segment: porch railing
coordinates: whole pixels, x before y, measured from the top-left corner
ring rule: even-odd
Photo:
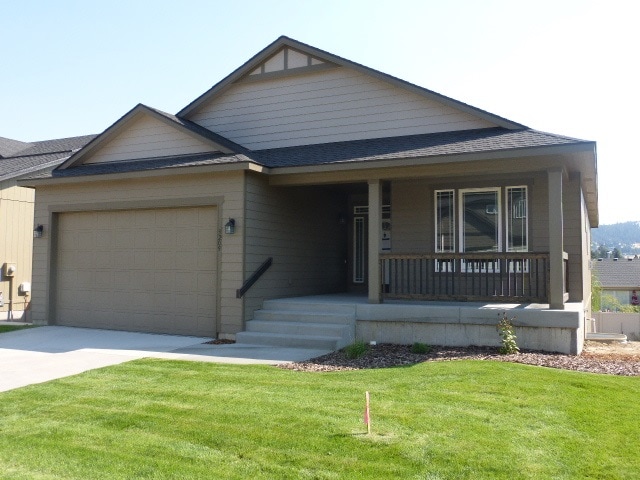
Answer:
[[[510,302],[532,302],[547,303],[549,296],[549,253],[536,253],[521,252],[517,253],[441,253],[419,254],[380,254],[382,299],[408,299]]]

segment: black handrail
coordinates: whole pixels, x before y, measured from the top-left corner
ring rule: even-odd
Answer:
[[[245,281],[241,288],[236,290],[236,298],[241,298],[251,287],[266,271],[272,264],[274,258],[270,257],[251,275],[251,277]]]

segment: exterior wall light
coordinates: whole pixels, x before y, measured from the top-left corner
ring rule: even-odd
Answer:
[[[235,219],[231,218],[230,218],[224,227],[225,227],[225,234],[234,234],[235,232]]]
[[[35,238],[39,238],[43,237],[44,230],[44,226],[41,224],[39,224],[34,228],[33,233],[33,237]]]

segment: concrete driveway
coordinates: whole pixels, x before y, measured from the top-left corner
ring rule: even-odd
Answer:
[[[0,392],[77,374],[86,371],[145,357],[242,364],[274,364],[304,360],[327,353],[323,350],[270,347],[244,344],[232,344],[218,345],[204,344],[211,338],[153,334],[55,326],[45,326],[0,334]]]

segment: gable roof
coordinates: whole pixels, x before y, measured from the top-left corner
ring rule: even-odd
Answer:
[[[75,151],[79,149],[95,137],[95,135],[86,135],[84,136],[72,137],[27,143],[23,142],[12,141],[13,148],[13,152],[11,156],[3,156],[0,160],[0,181],[22,176],[45,169],[54,167],[67,158]],[[16,151],[15,149],[19,143],[22,148]],[[8,147],[5,152],[9,151]]]
[[[323,61],[340,66],[348,67],[381,80],[457,109],[484,119],[504,128],[511,129],[527,128],[523,125],[512,121],[427,89],[363,65],[359,64],[285,36],[281,36],[246,62],[233,72],[178,112],[177,117],[187,117],[201,106],[221,93],[233,83],[248,75],[261,64],[286,47],[308,54]]]
[[[631,290],[636,289],[640,290],[640,259],[636,258],[632,259],[626,259],[622,258],[617,260],[613,259],[600,259],[592,261],[592,268],[596,275],[598,280],[603,288],[619,288]]]
[[[80,165],[101,147],[114,138],[130,124],[142,115],[148,115],[179,131],[187,134],[210,146],[212,151],[221,152],[225,154],[231,154],[244,151],[243,147],[201,126],[189,121],[147,106],[142,104],[138,104],[94,139],[81,150],[73,155],[57,168],[63,170],[73,166]]]

